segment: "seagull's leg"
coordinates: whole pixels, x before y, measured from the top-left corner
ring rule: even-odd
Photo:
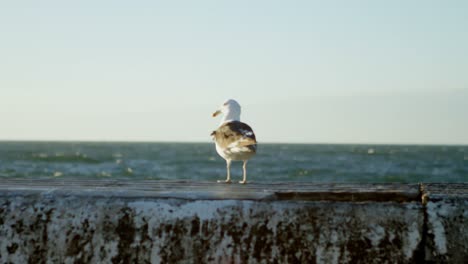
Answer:
[[[230,171],[231,161],[230,159],[226,161],[227,165],[226,168],[227,166],[227,178],[225,182],[227,183],[231,183],[231,178]]]
[[[247,179],[247,174],[246,170],[247,160],[244,160],[243,163],[243,180],[241,181],[239,181],[239,183],[244,184],[248,183],[247,182],[246,177]]]
[[[230,168],[231,164],[231,160],[227,159],[229,160],[226,160],[227,175],[227,179],[224,181],[218,180],[218,182],[220,182],[231,183]]]

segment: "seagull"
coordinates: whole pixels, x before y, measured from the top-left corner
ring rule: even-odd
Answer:
[[[243,180],[238,182],[242,184],[247,184],[247,178],[246,167],[248,160],[256,154],[257,147],[257,143],[255,135],[251,127],[248,125],[240,121],[241,107],[238,102],[232,99],[228,99],[212,116],[216,118],[219,114],[223,114],[219,127],[214,131],[211,134],[216,145],[216,150],[219,155],[226,160],[227,173],[227,177],[225,181],[217,181],[220,182],[231,183],[230,167],[232,161],[243,161]]]

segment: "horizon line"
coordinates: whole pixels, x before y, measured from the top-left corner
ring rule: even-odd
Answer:
[[[0,143],[71,143],[168,143],[191,144],[208,144],[215,143],[212,141],[199,141],[195,140],[193,141],[177,140],[179,141],[171,140],[119,140],[111,139],[113,140],[90,139],[19,139],[0,139]],[[294,145],[378,145],[382,146],[386,145],[405,146],[468,146],[468,143],[426,143],[408,142],[338,142],[295,142],[273,141],[267,141],[263,142],[258,142],[258,144],[266,144],[271,145],[275,144]]]

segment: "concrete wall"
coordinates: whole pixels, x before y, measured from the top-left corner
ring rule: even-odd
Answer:
[[[29,184],[14,182],[0,186],[0,263],[359,263],[409,263],[432,262],[462,263],[468,258],[467,211],[468,199],[463,193],[466,188],[462,186],[461,193],[446,197],[441,190],[432,200],[430,193],[426,205],[415,199],[392,201],[373,201],[371,194],[387,196],[392,193],[410,197],[419,191],[416,186],[372,185],[360,187],[361,193],[351,186],[280,187],[258,185],[251,187],[216,185],[210,184],[191,186],[187,183],[151,183],[156,187],[137,190],[134,184],[128,183],[77,185],[51,183]],[[326,197],[334,197],[340,193],[352,194],[349,201],[335,201]],[[180,191],[171,191],[169,187],[157,189],[161,184],[172,186]],[[254,196],[243,194],[245,190],[256,191]],[[281,199],[273,199],[271,195],[276,193]],[[355,197],[368,197],[357,201]]]
[[[426,255],[426,259],[438,263],[468,263],[468,184],[455,184],[441,185],[433,184],[427,186],[429,193],[429,197],[428,202],[425,208],[427,228]]]

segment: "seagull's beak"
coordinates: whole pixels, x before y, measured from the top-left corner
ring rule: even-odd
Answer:
[[[218,115],[222,113],[220,112],[222,111],[218,110],[212,114],[212,117],[216,117]]]

